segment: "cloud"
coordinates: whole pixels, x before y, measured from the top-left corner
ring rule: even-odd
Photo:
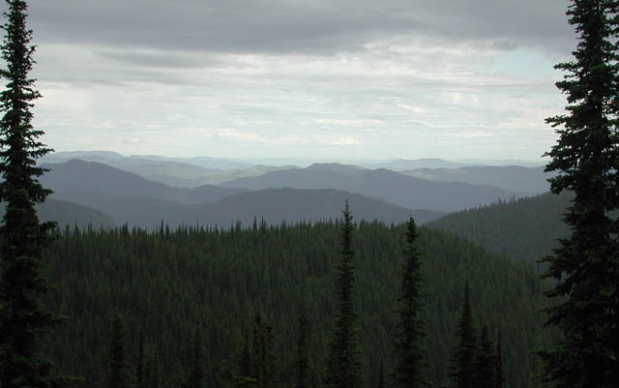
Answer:
[[[89,44],[169,50],[178,50],[229,53],[262,53],[276,54],[289,53],[332,54],[337,52],[362,50],[365,44],[390,36],[400,34],[439,38],[448,41],[491,41],[499,48],[508,49],[521,45],[544,45],[548,50],[565,49],[571,45],[570,32],[564,16],[568,0],[504,0],[498,1],[476,0],[384,0],[379,2],[367,0],[302,1],[296,0],[133,0],[129,1],[121,0],[32,0],[31,11],[39,42],[77,42]]]
[[[556,136],[544,125],[543,118],[560,112],[564,100],[552,85],[557,76],[551,66],[569,54],[575,40],[564,15],[568,0],[384,0],[380,2],[365,0],[129,0],[31,0],[30,5],[38,62],[35,71],[44,98],[37,103],[36,124],[48,132],[48,142],[59,149],[110,149],[127,153],[156,153],[170,155],[210,155],[234,157],[271,157],[309,155],[326,158],[346,154],[352,157],[480,157],[539,157]]]

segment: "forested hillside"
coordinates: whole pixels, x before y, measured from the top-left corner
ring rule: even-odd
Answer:
[[[311,327],[309,341],[309,371],[313,387],[320,382],[334,310],[334,266],[339,254],[340,227],[331,223],[228,231],[180,230],[176,232],[161,231],[151,234],[139,231],[70,232],[48,249],[46,256],[50,264],[50,279],[57,279],[51,298],[51,305],[69,318],[50,340],[49,347],[61,370],[84,377],[83,387],[103,387],[111,342],[110,320],[117,314],[122,314],[127,328],[126,345],[130,362],[137,361],[140,333],[144,333],[148,363],[163,387],[178,386],[186,376],[187,359],[197,325],[201,326],[205,355],[203,363],[209,386],[230,387],[238,374],[241,351],[253,332],[256,313],[263,316],[263,324],[272,326],[276,372],[274,387],[290,387],[294,382],[298,317],[304,306]],[[464,283],[470,281],[475,325],[488,324],[494,340],[498,329],[502,331],[507,387],[520,388],[533,387],[536,362],[532,353],[550,342],[549,332],[542,329],[540,281],[529,267],[486,252],[482,249],[444,232],[422,228],[419,246],[422,256],[425,302],[427,373],[432,386],[444,387],[451,353],[456,340],[454,330],[461,308]],[[356,298],[361,324],[361,357],[365,386],[375,386],[380,363],[384,361],[387,378],[393,365],[393,340],[395,302],[398,296],[404,245],[404,228],[362,222],[353,232],[357,281]]]
[[[453,233],[482,246],[492,252],[503,254],[518,260],[522,260],[536,265],[536,261],[551,252],[553,248],[557,247],[557,239],[568,236],[569,230],[562,220],[562,216],[571,201],[571,195],[566,193],[559,195],[547,193],[534,197],[500,202],[495,204],[450,214],[431,223],[429,227],[446,231]]]

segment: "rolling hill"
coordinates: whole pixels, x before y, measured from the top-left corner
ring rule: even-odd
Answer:
[[[569,229],[562,221],[562,215],[571,201],[571,194],[554,195],[550,193],[537,196],[499,203],[450,214],[430,223],[429,227],[450,232],[482,246],[491,252],[503,254],[519,260],[524,260],[533,264],[542,257],[551,253],[553,248],[557,247],[557,239],[568,236]]]

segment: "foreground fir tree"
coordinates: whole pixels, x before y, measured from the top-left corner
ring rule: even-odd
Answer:
[[[330,345],[326,371],[325,384],[326,388],[361,388],[361,371],[358,348],[359,344],[357,322],[357,316],[354,306],[354,284],[355,280],[354,265],[354,252],[352,248],[352,234],[353,230],[352,215],[347,202],[343,212],[341,257],[337,269],[337,278],[336,287],[338,307],[334,333]]]
[[[474,388],[475,368],[476,344],[473,320],[470,302],[470,291],[468,281],[465,286],[463,309],[461,317],[458,325],[457,332],[458,344],[453,355],[450,373],[453,382],[453,386],[457,388]]]
[[[6,67],[0,71],[0,75],[6,86],[0,94],[0,110],[2,114],[0,121],[0,200],[6,209],[0,231],[0,384],[1,388],[37,388],[53,386],[59,382],[52,377],[50,363],[42,358],[40,350],[44,334],[56,323],[54,318],[44,307],[41,302],[47,291],[46,283],[42,277],[42,250],[48,241],[48,232],[52,225],[40,223],[35,208],[36,204],[43,202],[49,193],[39,182],[38,177],[45,171],[36,165],[36,159],[51,151],[37,139],[44,133],[31,125],[33,101],[40,97],[29,74],[32,69],[34,48],[30,45],[32,33],[27,27],[27,3],[22,0],[6,0],[7,10],[4,14],[5,22],[2,26],[5,35],[1,48],[2,57]]]
[[[545,277],[555,279],[554,288],[547,294],[557,303],[548,309],[549,317],[548,324],[559,328],[563,334],[562,342],[552,351],[542,354],[545,363],[547,380],[558,386],[581,388],[616,387],[619,380],[619,248],[617,211],[619,207],[619,181],[617,173],[619,166],[619,145],[617,116],[619,112],[619,86],[617,14],[619,6],[617,0],[572,0],[567,14],[579,35],[579,45],[574,53],[575,60],[555,66],[568,74],[557,85],[567,96],[568,105],[566,114],[547,119],[547,122],[558,128],[559,139],[548,154],[552,159],[545,170],[559,174],[551,180],[551,190],[555,193],[570,191],[574,193],[574,199],[564,218],[572,232],[570,237],[561,241],[560,246],[553,255],[543,260],[550,265]]]
[[[411,218],[408,223],[406,238],[407,243],[406,247],[398,312],[399,316],[399,323],[396,341],[396,364],[395,377],[398,388],[419,388],[426,384],[422,374],[423,362],[424,358],[421,343],[424,337],[423,324],[421,317],[422,304],[420,300],[421,296],[421,266],[417,244],[418,233],[414,219]]]

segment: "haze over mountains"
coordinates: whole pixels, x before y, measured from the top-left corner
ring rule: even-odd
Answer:
[[[544,167],[500,166],[466,166],[468,167],[448,168],[422,168],[403,171],[401,173],[423,179],[442,182],[455,182],[482,185],[488,185],[502,188],[511,191],[529,194],[540,194],[549,191],[550,187],[547,181],[553,174],[544,172]]]
[[[464,166],[460,163],[437,159],[399,160],[381,163],[396,168],[428,166],[442,166],[442,168],[419,168],[399,172],[383,168],[374,169],[352,165],[333,163],[317,163],[306,167],[284,166],[257,166],[241,161],[205,157],[195,158],[172,158],[153,156],[125,156],[112,152],[63,152],[46,157],[44,166],[51,170],[42,177],[42,184],[54,190],[53,198],[79,205],[75,212],[82,215],[87,207],[104,218],[90,216],[74,222],[83,224],[90,220],[105,220],[105,224],[113,223],[147,227],[158,226],[163,221],[173,226],[185,224],[219,225],[227,227],[238,221],[248,224],[255,219],[271,224],[331,219],[337,217],[345,201],[350,199],[356,219],[377,220],[389,223],[402,222],[412,215],[421,223],[432,221],[447,213],[476,207],[545,191],[547,178],[542,169],[518,166]],[[50,203],[52,214],[56,204]],[[218,184],[197,184],[214,181]]]
[[[347,166],[336,164],[316,164],[306,168],[276,171],[265,174],[261,176],[236,179],[222,184],[222,186],[230,188],[246,188],[256,190],[275,187],[286,187],[302,189],[328,188],[353,192],[394,203],[400,206],[416,209],[423,209],[449,212],[494,202],[500,199],[506,199],[519,196],[519,193],[513,192],[490,186],[473,185],[464,183],[436,182],[408,176],[386,169],[367,170],[354,166]]]
[[[110,216],[116,224],[126,224],[147,227],[159,226],[162,221],[171,226],[186,225],[218,225],[227,227],[239,221],[247,225],[256,219],[272,224],[284,222],[316,221],[336,218],[347,199],[355,206],[357,219],[376,220],[393,223],[405,221],[409,216],[414,216],[422,223],[442,216],[442,212],[423,209],[413,210],[353,193],[337,190],[264,189],[249,192],[245,189],[210,186],[203,186],[196,188],[185,188],[173,187],[147,180],[139,176],[99,163],[76,160],[63,163],[44,165],[51,170],[41,178],[41,182],[54,191],[53,198],[71,202],[94,209]]]

